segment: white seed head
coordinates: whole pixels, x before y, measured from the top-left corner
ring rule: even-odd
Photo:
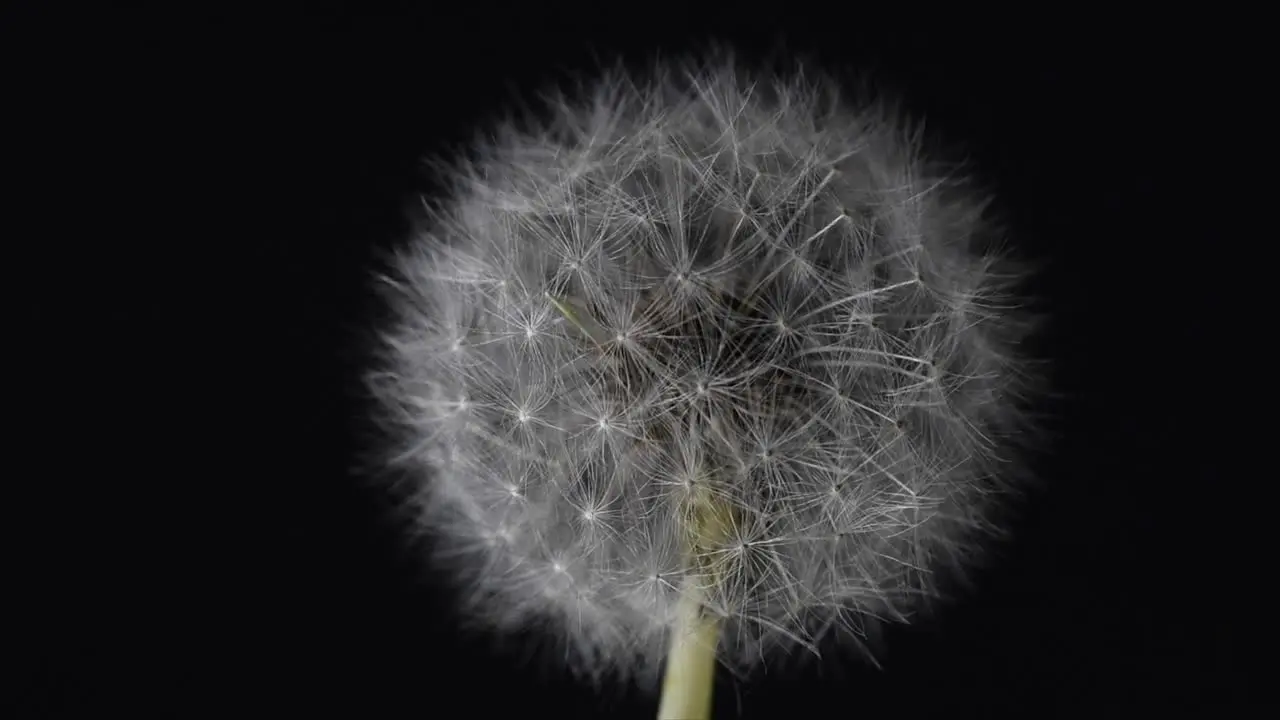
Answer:
[[[665,65],[645,81],[608,73],[584,99],[556,101],[554,117],[533,129],[506,126],[452,168],[455,193],[432,213],[431,225],[395,257],[388,279],[398,319],[387,329],[385,361],[372,385],[402,432],[395,462],[407,467],[422,525],[437,534],[441,562],[472,595],[468,607],[499,631],[540,624],[567,643],[580,667],[652,677],[661,662],[682,587],[702,587],[707,610],[724,618],[721,660],[747,668],[776,651],[814,647],[825,633],[860,634],[869,618],[904,620],[938,589],[938,571],[964,568],[989,524],[991,503],[1020,476],[1006,451],[1027,420],[1012,399],[1029,383],[1017,346],[1028,323],[1017,309],[1006,258],[996,254],[983,196],[920,157],[919,135],[885,105],[842,105],[822,79],[744,75],[723,59],[699,65]],[[699,507],[725,510],[724,531],[703,543],[689,540]]]

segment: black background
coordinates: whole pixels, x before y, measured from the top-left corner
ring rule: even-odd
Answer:
[[[1234,429],[1217,390],[1199,381],[1224,361],[1205,342],[1224,335],[1213,289],[1225,283],[1208,231],[1202,162],[1221,151],[1203,138],[1205,107],[1229,118],[1234,110],[1220,92],[1228,73],[1198,60],[1179,34],[1046,11],[1025,17],[929,18],[923,9],[887,18],[848,6],[760,10],[618,5],[589,10],[529,2],[517,9],[478,3],[377,12],[322,5],[268,13],[123,12],[62,18],[16,12],[6,31],[40,41],[9,45],[17,97],[29,98],[29,147],[48,148],[29,187],[53,190],[48,206],[37,204],[43,267],[66,268],[67,281],[32,292],[37,328],[81,348],[43,365],[70,400],[32,413],[30,425],[58,451],[42,454],[34,527],[18,546],[13,653],[25,673],[10,698],[25,715],[156,711],[172,717],[267,713],[361,717],[653,717],[657,699],[622,687],[597,695],[544,661],[524,662],[530,641],[515,637],[501,653],[455,630],[449,591],[437,587],[389,517],[388,503],[350,471],[369,441],[358,383],[366,352],[359,338],[380,318],[366,281],[374,250],[403,241],[416,194],[432,190],[421,156],[446,151],[542,84],[607,59],[700,50],[714,37],[748,56],[780,48],[806,52],[843,74],[872,71],[947,139],[961,144],[998,190],[1023,252],[1050,263],[1036,290],[1054,318],[1036,348],[1054,359],[1056,438],[1036,467],[1046,483],[1019,512],[1015,535],[971,597],[933,622],[891,631],[883,671],[845,662],[720,686],[717,717],[1065,717],[1249,706],[1234,608],[1243,594],[1223,540],[1228,505],[1240,503],[1220,458]]]

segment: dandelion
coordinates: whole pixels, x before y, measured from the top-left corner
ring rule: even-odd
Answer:
[[[399,431],[392,463],[407,469],[421,524],[439,536],[440,562],[472,596],[469,609],[498,632],[541,623],[565,643],[576,668],[594,676],[611,671],[649,683],[665,669],[662,717],[707,717],[714,662],[745,669],[796,649],[813,651],[828,633],[857,642],[870,621],[907,618],[940,589],[939,573],[964,569],[992,527],[992,504],[1021,477],[1010,443],[1029,423],[1017,399],[1033,382],[1018,345],[1029,326],[1014,289],[1021,277],[1002,251],[977,189],[923,159],[919,133],[893,108],[873,101],[859,107],[840,101],[825,78],[744,74],[730,57],[699,63],[664,63],[644,80],[611,70],[582,99],[552,98],[553,117],[533,127],[506,126],[450,167],[456,192],[433,210],[428,228],[394,256],[385,279],[397,318],[385,331],[385,353],[371,384]]]

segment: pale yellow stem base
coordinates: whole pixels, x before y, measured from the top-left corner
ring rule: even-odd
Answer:
[[[701,593],[686,587],[679,609],[679,621],[672,633],[658,716],[658,720],[710,720],[711,714],[713,685],[720,628],[719,618],[702,610]]]

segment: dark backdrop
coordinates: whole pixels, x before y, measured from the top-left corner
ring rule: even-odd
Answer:
[[[962,143],[999,190],[1023,252],[1050,262],[1036,289],[1054,318],[1037,347],[1055,360],[1054,441],[1036,465],[1047,483],[1021,508],[1015,534],[966,602],[924,625],[892,630],[882,672],[848,662],[719,688],[719,717],[1073,717],[1243,705],[1248,702],[1233,615],[1222,506],[1242,501],[1225,487],[1220,455],[1236,424],[1206,377],[1220,360],[1209,341],[1224,335],[1213,300],[1226,279],[1205,224],[1202,162],[1218,152],[1199,130],[1208,104],[1230,117],[1221,72],[1199,61],[1176,33],[1040,12],[1023,17],[929,18],[924,8],[884,18],[850,7],[702,10],[652,5],[598,6],[592,10],[429,3],[416,10],[369,12],[318,5],[292,12],[124,12],[14,19],[10,33],[37,26],[50,40],[10,47],[20,85],[36,103],[60,103],[48,126],[72,152],[43,170],[56,194],[43,219],[47,267],[62,268],[75,252],[72,286],[90,291],[73,302],[45,284],[36,315],[45,329],[79,327],[91,352],[59,356],[57,383],[72,399],[35,423],[60,439],[42,471],[40,523],[21,553],[17,654],[33,675],[14,695],[25,713],[159,710],[169,716],[267,714],[361,717],[653,717],[657,699],[621,689],[599,697],[544,662],[527,663],[523,638],[499,653],[456,630],[449,597],[404,543],[383,499],[350,471],[369,440],[357,378],[367,358],[360,334],[380,318],[366,281],[374,253],[405,238],[408,208],[433,182],[418,160],[446,149],[543,83],[614,57],[695,50],[714,37],[749,55],[782,48],[810,53],[836,71],[873,71],[947,138]],[[73,459],[88,460],[88,471],[58,470]]]

